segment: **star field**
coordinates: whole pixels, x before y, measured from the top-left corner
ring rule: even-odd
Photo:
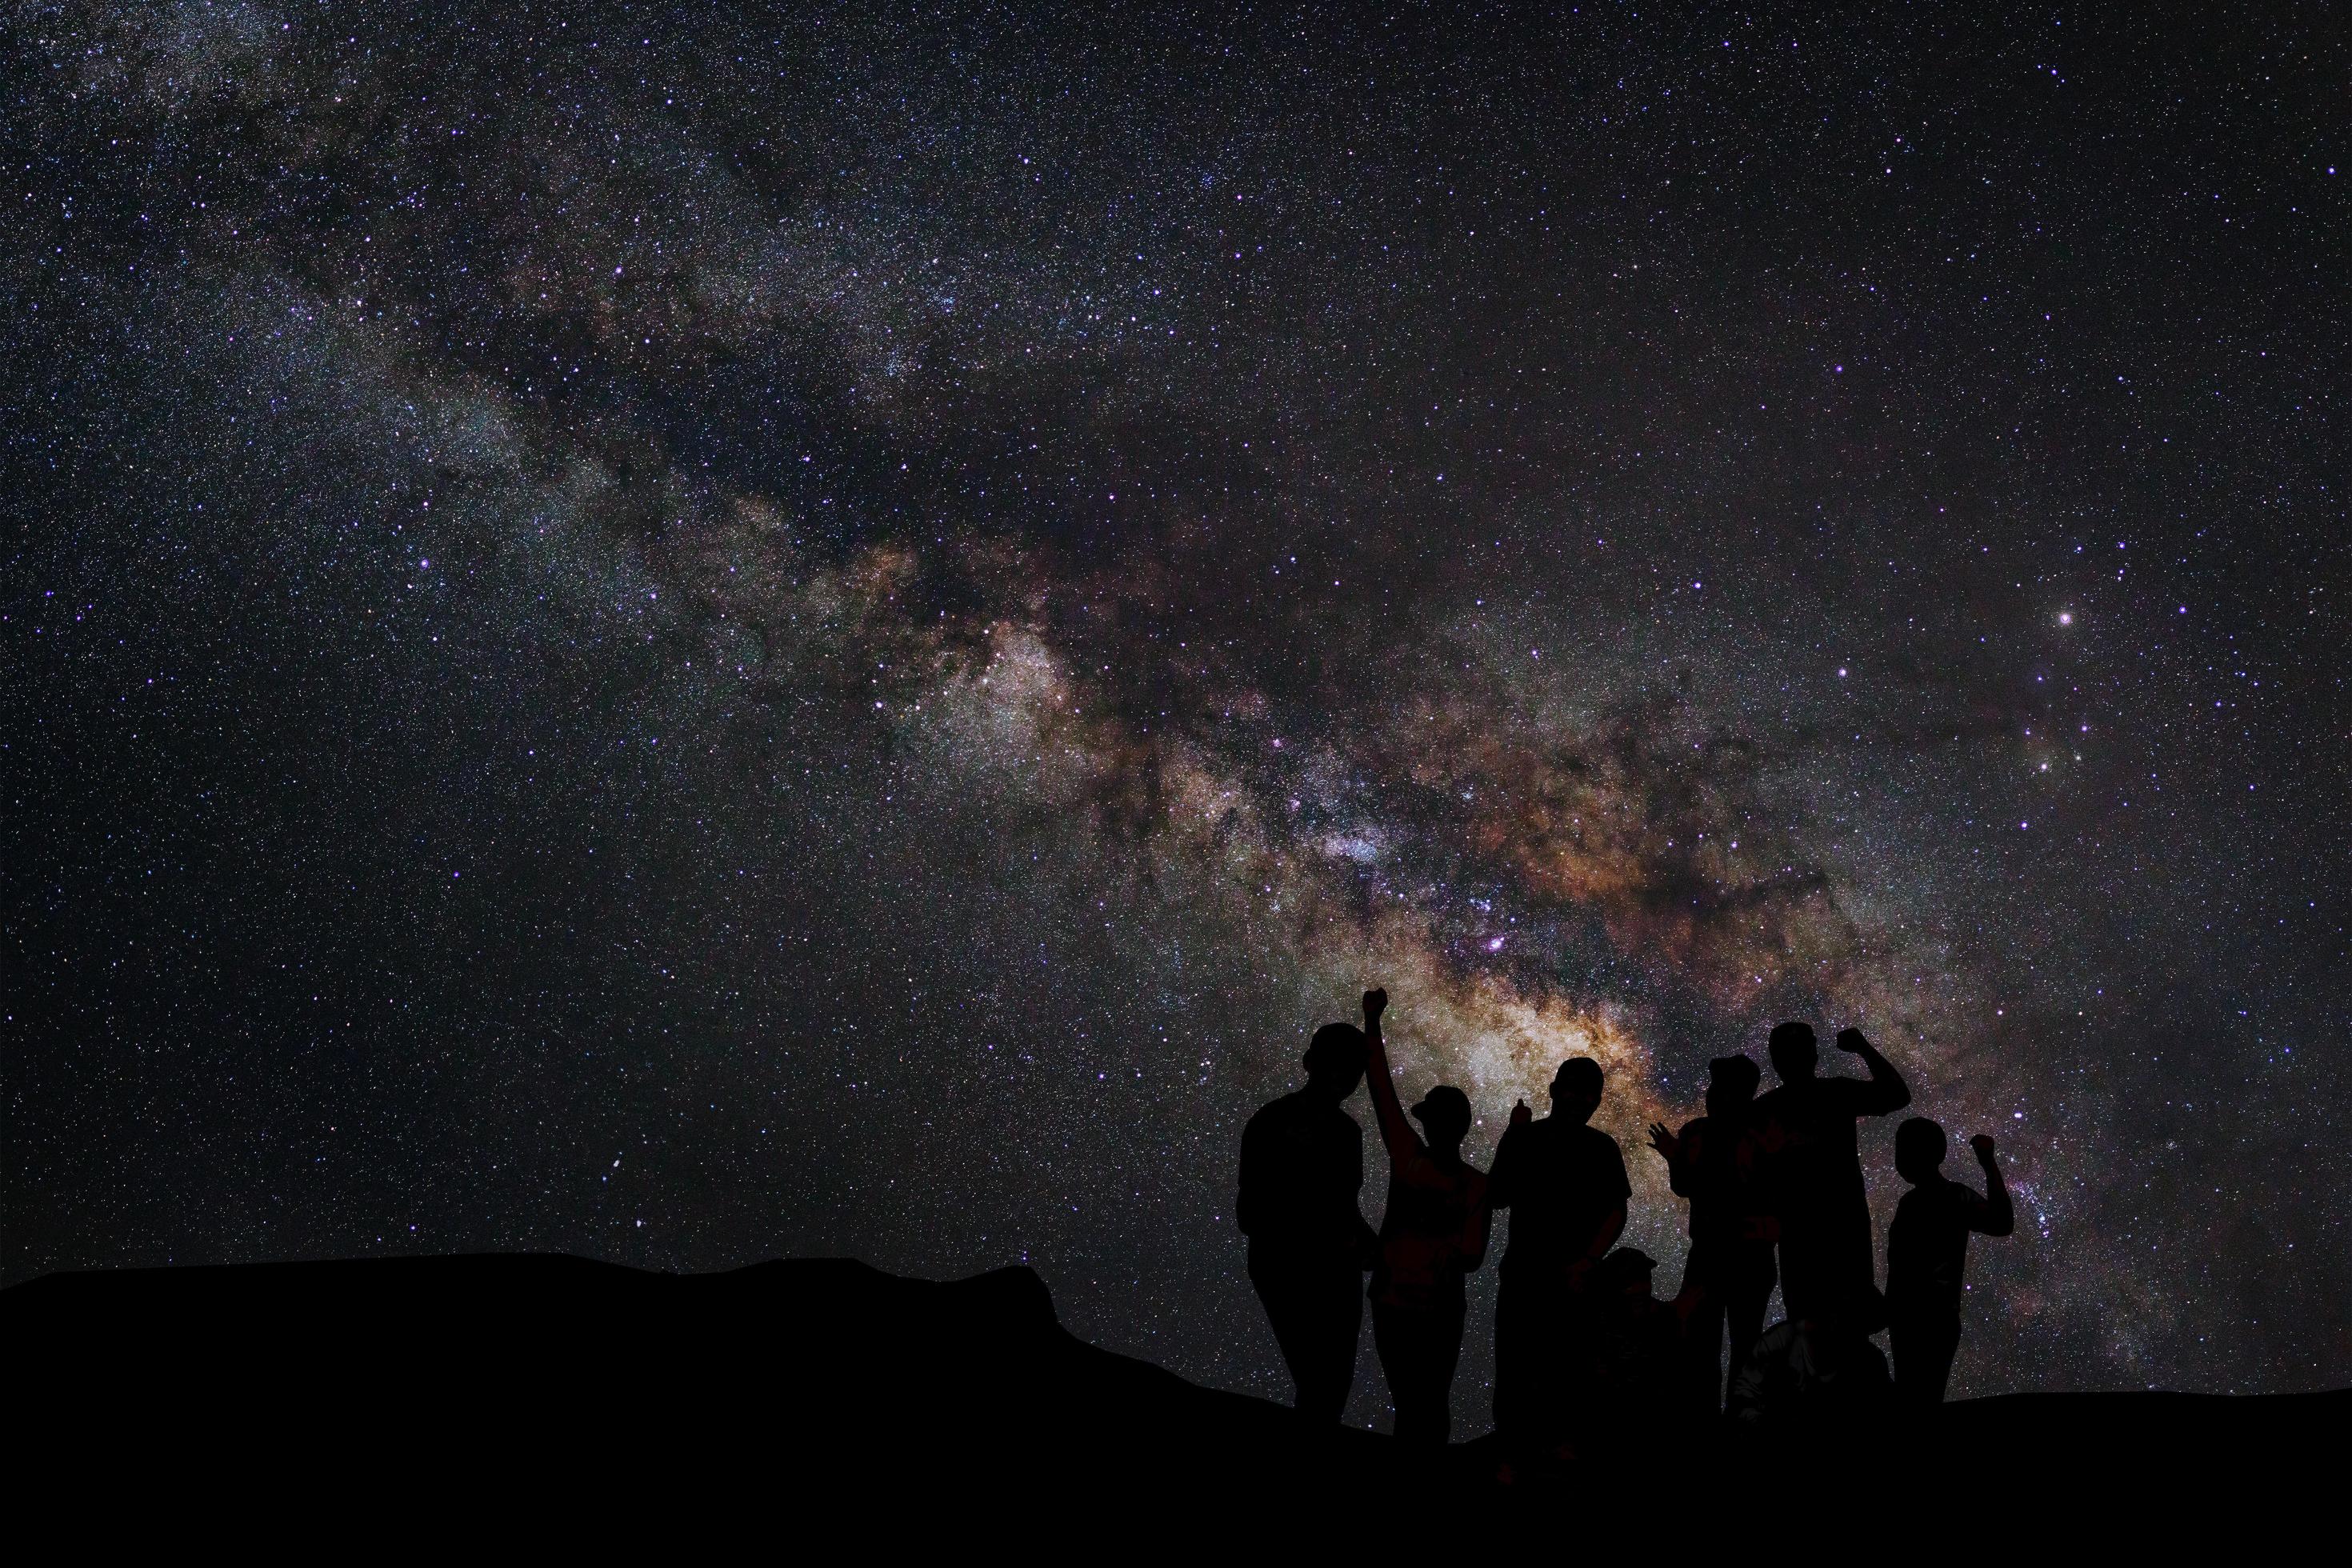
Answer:
[[[835,1252],[925,1275],[1032,1263],[1076,1331],[1217,1385],[1284,1391],[1229,1213],[1239,1127],[1365,984],[1384,983],[1407,1097],[1442,1078],[1472,1095],[1474,1159],[1566,1054],[1598,1055],[1636,1189],[1628,1238],[1675,1265],[1684,1216],[1639,1129],[1695,1107],[1706,1062],[1792,1016],[1869,1031],[1952,1135],[1995,1134],[2020,1206],[2017,1237],[1977,1248],[1956,1393],[2115,1385],[2278,1391],[2352,1382],[2346,972],[2347,201],[2343,32],[2326,7],[2179,22],[2051,11],[1402,8],[1346,17],[1216,10],[322,5],[16,5],[5,21],[0,750],[7,1278],[87,1265],[546,1247],[677,1269]],[[1882,1224],[1896,1195],[1888,1126],[1863,1137]],[[1484,1275],[1458,1397],[1484,1415]],[[1368,1349],[1354,1414],[1385,1405]]]

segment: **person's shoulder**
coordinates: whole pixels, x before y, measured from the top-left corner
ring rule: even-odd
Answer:
[[[1678,1139],[1685,1142],[1703,1141],[1711,1130],[1711,1124],[1708,1116],[1701,1115],[1684,1123],[1678,1134]]]
[[[1523,1149],[1539,1149],[1556,1142],[1564,1120],[1554,1114],[1508,1125],[1502,1142],[1504,1145],[1516,1144]]]
[[[1278,1096],[1262,1105],[1249,1119],[1248,1126],[1272,1125],[1297,1120],[1306,1103],[1298,1090],[1292,1090]]]
[[[1903,1203],[1917,1199],[1918,1207],[1942,1209],[1962,1205],[1969,1194],[1964,1184],[1954,1182],[1938,1171],[1927,1180],[1915,1185],[1904,1194]]]
[[[1916,1196],[1918,1200],[1917,1210],[1951,1224],[1963,1224],[1976,1212],[1985,1206],[1985,1199],[1963,1184],[1939,1174],[1932,1183],[1923,1184],[1906,1195],[1906,1203]]]
[[[1917,1227],[1934,1228],[1949,1212],[1939,1194],[1925,1184],[1909,1187],[1897,1201],[1890,1226],[1902,1227],[1907,1234]]]
[[[1443,1194],[1457,1194],[1468,1192],[1476,1177],[1475,1170],[1465,1163],[1451,1167],[1442,1164],[1417,1139],[1409,1149],[1392,1156],[1393,1167],[1400,1177],[1412,1185]]]
[[[1304,1136],[1324,1140],[1361,1142],[1362,1129],[1356,1118],[1340,1106],[1310,1098],[1302,1093],[1296,1097],[1297,1109],[1291,1113],[1291,1120]]]
[[[1798,1336],[1798,1326],[1792,1321],[1784,1320],[1764,1330],[1756,1342],[1755,1352],[1759,1354],[1784,1353],[1793,1343]]]
[[[1611,1134],[1588,1125],[1578,1130],[1583,1136],[1576,1141],[1576,1159],[1594,1176],[1610,1182],[1630,1195],[1630,1184],[1621,1146]]]

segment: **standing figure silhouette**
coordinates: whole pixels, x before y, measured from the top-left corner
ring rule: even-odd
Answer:
[[[1896,1393],[1903,1405],[1913,1408],[1938,1405],[1944,1396],[1960,1331],[1959,1312],[1969,1234],[2006,1237],[2014,1230],[2014,1211],[1989,1135],[1979,1134],[1969,1142],[1988,1183],[1985,1196],[1941,1173],[1948,1142],[1943,1129],[1932,1120],[1915,1117],[1896,1128],[1896,1169],[1913,1186],[1897,1205],[1887,1239],[1887,1300]]]
[[[1692,1375],[1708,1407],[1716,1409],[1761,1331],[1776,1273],[1769,1216],[1760,1187],[1759,1139],[1751,1123],[1760,1071],[1748,1057],[1739,1054],[1711,1060],[1706,1114],[1686,1122],[1676,1135],[1659,1123],[1651,1127],[1651,1145],[1667,1163],[1671,1189],[1689,1201],[1689,1247],[1679,1298],[1694,1303],[1687,1341],[1692,1355]],[[1727,1324],[1729,1342],[1727,1369],[1723,1352]]]
[[[1673,1302],[1659,1301],[1653,1294],[1654,1260],[1636,1248],[1620,1246],[1604,1258],[1591,1274],[1596,1333],[1592,1386],[1577,1441],[1579,1452],[1595,1454],[1608,1444],[1639,1456],[1636,1464],[1654,1463],[1662,1444],[1686,1448],[1713,1424],[1712,1376],[1703,1413],[1690,1395],[1694,1386],[1687,1373],[1693,1301],[1687,1294]]]
[[[1472,1120],[1470,1102],[1460,1089],[1440,1084],[1412,1109],[1427,1136],[1425,1142],[1411,1127],[1392,1080],[1380,1026],[1388,995],[1377,988],[1363,994],[1364,1028],[1369,1048],[1368,1083],[1378,1125],[1391,1161],[1387,1202],[1370,1290],[1375,1342],[1395,1405],[1395,1437],[1402,1443],[1444,1445],[1450,1436],[1450,1393],[1459,1357],[1465,1311],[1464,1279],[1483,1261],[1488,1237],[1487,1178],[1459,1153]]]
[[[1550,1088],[1552,1115],[1534,1121],[1524,1101],[1516,1104],[1490,1175],[1489,1204],[1513,1210],[1509,1238],[1500,1264],[1496,1326],[1495,1420],[1509,1449],[1524,1454],[1559,1445],[1580,1425],[1579,1407],[1590,1384],[1595,1303],[1586,1289],[1590,1274],[1623,1231],[1630,1185],[1616,1141],[1587,1124],[1601,1100],[1604,1076],[1598,1061],[1580,1056],[1560,1064]]]
[[[1837,1037],[1838,1048],[1860,1058],[1870,1071],[1867,1080],[1815,1077],[1818,1053],[1813,1030],[1802,1022],[1786,1022],[1772,1029],[1767,1049],[1781,1085],[1756,1100],[1754,1117],[1767,1168],[1767,1185],[1779,1228],[1780,1281],[1788,1319],[1864,1322],[1877,1310],[1873,1224],[1856,1145],[1856,1118],[1886,1114],[1909,1104],[1909,1092],[1899,1074],[1856,1028],[1843,1029]]]
[[[1263,1106],[1248,1121],[1242,1141],[1236,1218],[1248,1241],[1247,1268],[1294,1382],[1298,1413],[1317,1424],[1337,1424],[1344,1411],[1353,1376],[1362,1315],[1362,1271],[1371,1264],[1376,1239],[1358,1207],[1362,1178],[1361,1128],[1340,1107],[1362,1081],[1367,1059],[1366,1037],[1353,1026],[1334,1022],[1316,1031],[1303,1059],[1307,1084]]]

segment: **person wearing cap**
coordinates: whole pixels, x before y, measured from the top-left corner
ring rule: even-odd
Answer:
[[[1672,1134],[1662,1122],[1651,1127],[1651,1146],[1666,1161],[1672,1192],[1689,1200],[1688,1248],[1680,1298],[1694,1302],[1689,1339],[1693,1377],[1708,1408],[1717,1409],[1763,1328],[1766,1308],[1776,1280],[1771,1221],[1759,1189],[1759,1141],[1751,1119],[1761,1072],[1751,1058],[1738,1054],[1711,1060],[1705,1113]],[[1728,1326],[1728,1367],[1725,1370],[1723,1343]]]
[[[1654,1296],[1654,1260],[1636,1247],[1621,1246],[1610,1252],[1593,1270],[1590,1288],[1594,1299],[1591,1390],[1577,1438],[1578,1452],[1598,1458],[1614,1447],[1686,1430],[1698,1413],[1688,1396],[1687,1365],[1691,1322],[1698,1299],[1686,1286],[1685,1296],[1667,1303]]]
[[[1318,1029],[1304,1058],[1307,1084],[1263,1106],[1246,1124],[1242,1142],[1235,1219],[1247,1240],[1247,1268],[1294,1382],[1297,1412],[1316,1425],[1337,1425],[1343,1415],[1356,1366],[1364,1300],[1363,1271],[1372,1263],[1376,1238],[1358,1206],[1363,1176],[1361,1128],[1341,1107],[1362,1081],[1366,1062],[1365,1037],[1353,1025],[1334,1022]]]
[[[1388,1001],[1385,991],[1374,988],[1362,998],[1369,1089],[1391,1165],[1387,1202],[1370,1289],[1375,1342],[1395,1407],[1395,1436],[1401,1443],[1443,1446],[1450,1436],[1450,1392],[1457,1365],[1465,1316],[1465,1278],[1483,1262],[1489,1229],[1486,1175],[1461,1157],[1460,1145],[1473,1120],[1468,1098],[1454,1086],[1437,1085],[1411,1110],[1423,1133],[1408,1122],[1385,1053],[1380,1021]]]

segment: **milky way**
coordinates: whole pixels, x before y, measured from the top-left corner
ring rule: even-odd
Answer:
[[[2018,1237],[1979,1247],[1958,1386],[2298,1388],[2352,1380],[2346,1173],[2344,321],[2347,52],[2333,30],[2105,35],[2069,12],[1779,21],[1597,5],[1544,20],[1423,13],[1352,24],[1245,14],[736,9],[694,26],[658,8],[14,5],[6,39],[5,621],[7,1275],[85,1265],[545,1247],[676,1268],[826,1252],[937,1276],[1028,1261],[1079,1332],[1220,1385],[1283,1393],[1228,1211],[1239,1125],[1365,984],[1386,983],[1406,1087],[1462,1083],[1491,1135],[1566,1054],[1599,1056],[1636,1189],[1631,1237],[1672,1261],[1682,1218],[1641,1129],[1692,1110],[1706,1063],[1790,1016],[1868,1030],[1950,1130],[1999,1137],[2022,1207]],[[1864,1136],[1882,1216],[1895,1197],[1885,1129]],[[1474,1331],[1460,1402],[1483,1416],[1486,1339]],[[1368,1351],[1355,1414],[1385,1410]]]

